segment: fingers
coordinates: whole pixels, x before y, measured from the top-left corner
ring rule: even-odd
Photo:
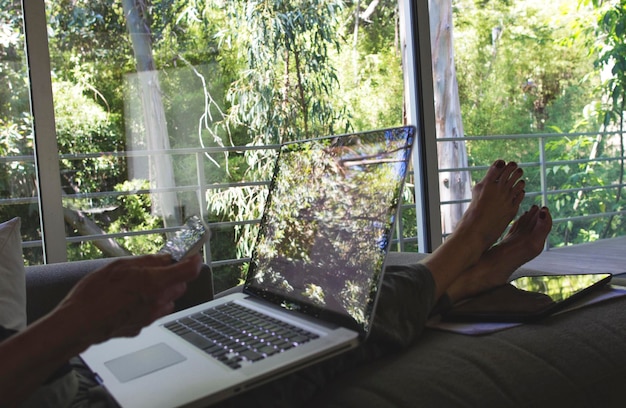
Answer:
[[[127,290],[134,291],[138,303],[135,307],[138,315],[141,315],[141,309],[146,309],[145,315],[139,317],[141,321],[148,315],[146,324],[172,310],[169,306],[178,298],[184,294],[187,288],[187,282],[193,280],[198,276],[201,266],[201,256],[197,255],[174,264],[170,264],[166,266],[158,266],[152,267],[142,266],[131,272],[135,276],[128,279],[133,282],[127,286]]]
[[[103,267],[96,273],[91,275],[99,277],[105,276],[112,281],[125,280],[128,276],[129,269],[130,270],[145,268],[162,267],[167,266],[172,264],[172,258],[167,254],[160,254],[156,255],[148,255],[118,259]]]
[[[155,254],[153,255],[146,255],[133,257],[123,258],[115,261],[113,264],[120,264],[121,266],[130,267],[134,266],[151,267],[167,266],[172,264],[172,257],[168,254]]]
[[[130,337],[137,335],[142,328],[150,324],[159,318],[173,312],[175,307],[174,301],[182,295],[186,290],[186,285],[184,282],[173,285],[167,287],[163,290],[158,292],[142,293],[136,292],[132,295],[134,301],[127,303],[122,312],[118,314],[118,326],[109,337],[115,337],[119,336]]]
[[[195,254],[176,263],[158,267],[155,267],[153,273],[158,281],[165,286],[173,285],[180,282],[187,282],[196,278],[199,274],[202,264],[202,258],[200,254]]]
[[[87,323],[82,333],[93,343],[104,341],[112,337],[123,336],[131,336],[137,334],[141,328],[151,323],[158,318],[172,312],[174,308],[174,301],[186,292],[187,283],[197,277],[202,265],[200,255],[194,256],[177,263],[173,264],[169,255],[151,255],[117,260],[84,278],[72,291],[64,301],[65,307],[77,314],[92,316],[88,319],[76,319]]]
[[[160,304],[153,303],[149,305],[145,304],[135,307],[132,313],[128,313],[125,321],[120,321],[118,326],[109,337],[133,337],[137,335],[143,327],[147,326],[159,318],[167,315],[173,312],[175,307],[174,300]]]
[[[153,295],[170,287],[176,285],[193,280],[198,276],[202,265],[200,255],[197,254],[176,263],[172,263],[169,255],[151,255],[128,259],[123,259],[112,263],[109,267],[105,267],[103,272],[107,274],[111,282],[120,280],[125,281],[124,285],[127,290],[136,291],[144,296],[154,297]]]

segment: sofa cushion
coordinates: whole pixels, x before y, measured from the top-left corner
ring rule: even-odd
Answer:
[[[51,311],[60,302],[79,280],[87,274],[113,261],[113,259],[96,259],[71,262],[65,262],[41,265],[30,266],[26,268],[26,279],[28,303],[27,304],[27,311],[28,323],[31,323]]]
[[[370,406],[395,408],[406,407],[622,407],[624,403],[622,387],[626,372],[626,316],[623,311],[626,306],[626,298],[619,298],[548,318],[539,322],[483,336],[468,336],[435,330],[427,329],[415,345],[408,349],[345,372],[306,405],[312,407],[359,407]]]
[[[22,244],[20,232],[21,222],[20,218],[14,218],[0,225],[0,326],[10,329],[17,330],[23,329],[26,325],[26,296],[24,266],[21,244]]]

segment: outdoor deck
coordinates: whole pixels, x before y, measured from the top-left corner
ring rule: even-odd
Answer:
[[[549,272],[566,273],[609,272],[615,274],[626,273],[626,236],[602,240],[589,243],[552,249],[544,252],[535,259],[523,266],[525,268]]]

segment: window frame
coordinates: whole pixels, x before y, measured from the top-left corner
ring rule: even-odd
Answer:
[[[67,261],[67,252],[65,240],[65,232],[61,192],[60,170],[59,165],[51,77],[50,55],[48,45],[46,12],[44,0],[22,0],[25,42],[29,78],[30,82],[30,100],[33,119],[34,149],[36,179],[39,196],[38,202],[42,235],[42,247],[44,263],[55,263]]]

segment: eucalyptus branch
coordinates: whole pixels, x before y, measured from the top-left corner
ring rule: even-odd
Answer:
[[[212,137],[214,142],[218,144],[220,147],[224,147],[223,141],[214,129],[210,126],[209,121],[213,121],[213,116],[211,112],[211,107],[215,107],[221,117],[222,123],[225,123],[224,127],[227,132],[229,140],[231,146],[234,146],[231,131],[229,125],[225,121],[226,115],[215,101],[208,89],[206,80],[202,74],[181,55],[177,56],[189,67],[200,80],[203,88],[204,102],[204,110],[199,119],[198,130],[198,139],[202,148],[206,148],[202,136],[202,130],[206,129]],[[222,166],[206,152],[204,154],[213,164],[219,168]],[[230,176],[228,164],[228,153],[226,150],[224,154],[226,166],[226,173]]]

